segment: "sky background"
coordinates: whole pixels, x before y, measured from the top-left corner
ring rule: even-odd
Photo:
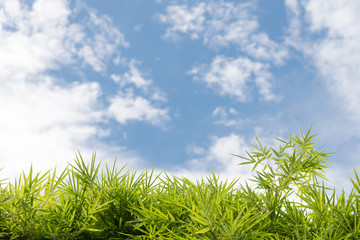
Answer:
[[[193,179],[208,175],[212,169],[223,178],[240,177],[245,180],[249,175],[249,168],[236,165],[241,161],[230,153],[243,155],[256,134],[268,146],[276,144],[274,137],[287,139],[291,133],[297,134],[299,129],[306,131],[313,122],[313,132],[318,134],[316,142],[328,152],[338,152],[329,158],[333,163],[328,170],[328,175],[338,189],[349,187],[354,168],[360,168],[360,15],[360,1],[356,0],[215,1],[139,0],[126,1],[112,0],[97,1],[35,0],[0,0],[0,156],[1,176],[15,178],[32,163],[36,170],[48,170],[56,166],[61,169],[73,160],[78,149],[88,162],[95,148],[98,161],[112,163],[117,155],[118,165],[128,164],[128,168],[141,170],[156,165],[156,169]]]

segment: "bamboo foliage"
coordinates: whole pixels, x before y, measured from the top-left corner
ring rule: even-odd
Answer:
[[[154,169],[138,173],[124,170],[125,166],[117,170],[116,158],[113,165],[101,169],[94,152],[91,160],[88,164],[78,151],[75,161],[59,174],[56,169],[43,173],[34,173],[32,166],[28,173],[24,172],[13,182],[0,181],[0,239],[185,239],[220,239],[224,240],[239,239],[360,239],[360,180],[356,169],[351,180],[353,187],[350,193],[341,192],[338,196],[334,189],[326,188],[324,184],[329,153],[316,149],[315,138],[310,129],[304,135],[301,131],[299,136],[290,136],[289,140],[277,139],[281,145],[276,148],[262,145],[259,139],[252,145],[253,151],[247,152],[247,156],[238,156],[244,161],[239,164],[253,164],[253,176],[250,180],[255,184],[239,184],[239,179],[224,182],[214,173],[195,182],[165,173],[156,176]]]

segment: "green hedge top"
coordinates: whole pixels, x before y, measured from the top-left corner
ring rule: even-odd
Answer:
[[[248,185],[237,185],[238,179],[228,182],[223,182],[214,174],[195,182],[167,174],[155,175],[153,170],[146,170],[140,173],[118,170],[115,162],[113,166],[100,169],[100,165],[95,162],[95,152],[90,163],[86,164],[79,152],[75,160],[62,172],[51,171],[35,174],[31,167],[28,174],[23,173],[14,183],[2,184],[0,188],[0,239],[7,239],[195,239],[356,239],[360,239],[360,218],[359,214],[360,200],[360,181],[356,170],[352,191],[346,197],[344,191],[337,197],[334,189],[327,189],[321,180],[325,178],[329,153],[315,149],[314,136],[310,127],[305,135],[300,130],[300,136],[290,136],[288,141],[277,139],[280,144],[277,148],[263,146],[258,139],[251,152],[247,152],[247,156],[237,156],[245,161],[239,164],[253,164],[253,188]],[[291,200],[295,194],[299,201]]]

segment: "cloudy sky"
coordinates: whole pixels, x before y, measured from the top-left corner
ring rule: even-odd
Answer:
[[[244,1],[198,0],[136,0],[130,1],[108,0],[0,0],[0,161],[2,178],[16,176],[32,164],[36,170],[48,170],[56,165],[61,168],[73,160],[78,149],[88,161],[94,148],[99,161],[112,163],[116,155],[120,166],[126,163],[133,169],[151,168],[155,163],[157,169],[192,178],[207,176],[212,169],[223,177],[247,177],[250,169],[236,165],[241,161],[230,153],[242,155],[254,138],[255,133],[266,144],[274,144],[273,137],[287,138],[301,129],[305,132],[313,122],[313,133],[318,133],[317,142],[329,152],[338,152],[330,158],[333,163],[327,173],[338,188],[350,186],[348,178],[353,176],[353,169],[360,167],[360,17],[360,0],[291,0],[279,1],[257,0]]]

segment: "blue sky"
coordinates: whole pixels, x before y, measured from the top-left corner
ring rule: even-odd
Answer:
[[[318,133],[317,142],[329,152],[338,152],[329,159],[334,163],[327,172],[337,188],[348,187],[354,168],[359,168],[360,140],[360,84],[359,79],[360,49],[359,2],[355,0],[328,1],[324,0],[246,1],[190,1],[140,0],[132,1],[0,0],[0,161],[3,177],[15,177],[32,163],[37,170],[48,170],[56,165],[60,168],[73,160],[78,148],[87,160],[95,148],[98,160],[111,163],[116,155],[120,165],[127,163],[130,169],[151,168],[155,163],[157,169],[194,179],[207,175],[213,169],[224,178],[249,177],[249,168],[235,165],[240,161],[230,153],[242,155],[253,141],[255,133],[267,145],[275,144],[273,137],[288,138],[290,133],[298,133],[299,128],[306,131],[313,122],[313,132]]]

